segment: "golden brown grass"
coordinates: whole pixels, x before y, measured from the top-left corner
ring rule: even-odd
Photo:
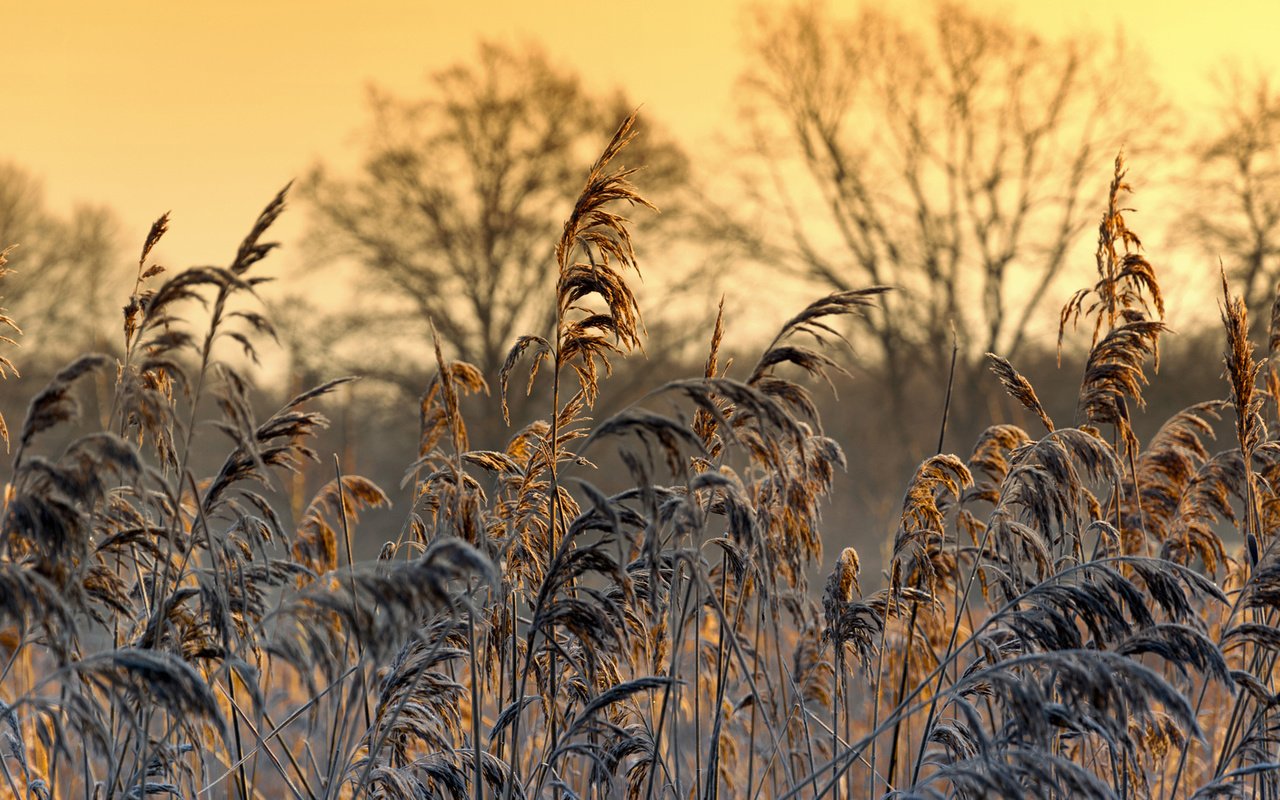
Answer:
[[[844,548],[817,596],[808,588],[823,559],[822,502],[846,454],[826,436],[805,380],[823,382],[842,367],[823,346],[840,338],[839,317],[866,312],[886,289],[842,291],[817,300],[789,319],[741,378],[720,356],[730,322],[717,315],[703,374],[655,388],[644,404],[599,421],[588,417],[614,361],[642,347],[645,332],[630,282],[636,261],[624,208],[647,207],[622,161],[636,125],[629,117],[593,167],[558,243],[555,323],[519,337],[498,377],[436,353],[437,374],[421,396],[418,458],[405,469],[412,502],[398,531],[360,530],[386,542],[377,561],[352,563],[358,512],[390,501],[370,480],[329,469],[309,441],[328,422],[313,407],[342,380],[300,394],[262,421],[253,412],[248,378],[222,356],[227,345],[250,354],[273,328],[252,306],[264,236],[285,205],[283,192],[267,207],[227,268],[203,267],[165,275],[147,259],[169,224],[163,216],[148,235],[125,311],[120,362],[92,353],[75,360],[35,395],[15,446],[0,535],[0,709],[5,790],[18,797],[630,797],[1274,797],[1279,743],[1275,689],[1280,591],[1280,451],[1269,429],[1276,402],[1257,382],[1276,378],[1254,355],[1244,308],[1224,283],[1228,398],[1190,405],[1144,444],[1131,424],[1164,323],[1157,275],[1123,218],[1124,171],[1118,159],[1098,241],[1098,282],[1069,301],[1060,322],[1094,317],[1073,427],[1054,423],[1029,380],[998,354],[989,357],[1001,385],[1044,424],[1039,439],[1011,423],[990,426],[967,458],[941,453],[925,458],[905,491],[886,579],[863,575],[857,550]],[[551,385],[543,418],[516,421],[504,449],[472,450],[460,399],[497,379],[503,401],[522,362],[521,388]],[[327,478],[296,521],[278,510],[270,487],[313,462]],[[97,373],[116,386],[106,426],[76,426],[78,385]],[[591,459],[615,453],[622,473],[597,489]],[[1237,441],[1210,451],[1216,421],[1231,406]],[[203,307],[203,328],[183,321]]]

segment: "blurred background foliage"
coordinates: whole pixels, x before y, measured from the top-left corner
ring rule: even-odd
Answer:
[[[1280,274],[1280,93],[1266,72],[1226,66],[1219,72],[1217,112],[1192,124],[1135,45],[1118,32],[1051,38],[991,13],[943,3],[923,22],[868,5],[850,10],[807,4],[761,7],[750,17],[736,94],[739,114],[725,121],[716,153],[696,155],[664,127],[663,108],[643,107],[641,135],[625,154],[639,185],[662,213],[633,209],[647,333],[644,356],[626,360],[601,392],[601,419],[669,379],[700,374],[721,297],[728,326],[721,357],[751,352],[805,301],[827,291],[883,284],[896,288],[879,310],[849,324],[845,377],[819,399],[828,433],[849,451],[849,470],[837,477],[824,533],[830,557],[851,542],[870,558],[887,547],[902,488],[918,463],[936,450],[953,350],[956,388],[943,448],[963,455],[992,420],[1028,420],[986,369],[984,352],[1003,354],[1034,383],[1055,419],[1071,420],[1078,381],[1083,337],[1069,338],[1060,368],[1056,338],[1058,313],[1073,289],[1091,281],[1096,232],[1116,153],[1124,150],[1143,215],[1132,223],[1166,284],[1190,287],[1186,297],[1214,297],[1219,260],[1263,331]],[[279,333],[279,351],[263,353],[256,402],[271,408],[301,389],[335,377],[360,375],[328,400],[334,424],[318,446],[340,454],[343,470],[394,488],[416,453],[419,401],[434,370],[432,329],[448,357],[474,362],[492,385],[516,334],[550,325],[555,242],[589,161],[641,98],[596,91],[537,45],[481,42],[470,59],[435,72],[416,95],[371,87],[365,119],[352,119],[354,168],[317,163],[295,185],[290,213],[305,220],[296,247],[308,265],[262,290]],[[3,303],[25,331],[15,361],[24,377],[6,385],[0,409],[12,420],[70,354],[88,349],[119,355],[118,309],[127,301],[137,264],[108,198],[57,214],[16,152],[0,163],[0,246],[12,245]],[[1175,308],[1160,370],[1146,394],[1149,406],[1133,423],[1144,438],[1187,399],[1223,396],[1216,306],[1208,300]],[[475,447],[498,447],[508,436],[494,391],[464,403]],[[333,477],[324,461],[290,488],[295,505]],[[356,543],[369,556],[380,541]]]

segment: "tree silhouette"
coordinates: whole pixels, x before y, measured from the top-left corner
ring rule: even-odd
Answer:
[[[982,353],[993,350],[1016,360],[1080,237],[1102,208],[1111,161],[1121,146],[1140,152],[1160,136],[1161,105],[1144,69],[1118,42],[1097,39],[1048,41],[1008,23],[943,3],[923,27],[868,8],[852,19],[837,19],[821,5],[802,4],[758,14],[751,42],[754,60],[743,82],[745,129],[754,167],[744,184],[754,216],[745,220],[727,208],[721,218],[755,255],[804,278],[840,289],[885,283],[903,290],[886,299],[884,312],[862,322],[899,400],[908,374],[923,367],[930,375],[946,375],[954,325],[961,349],[961,374],[976,382],[983,371]],[[1092,268],[1085,255],[1079,269]]]
[[[11,162],[0,162],[0,249],[12,246],[7,267],[15,273],[3,283],[4,304],[24,327],[24,361],[33,358],[32,350],[98,348],[104,346],[98,337],[106,331],[93,328],[94,324],[110,325],[113,332],[119,316],[112,310],[126,276],[119,243],[119,224],[113,213],[101,206],[77,205],[65,218],[48,208],[41,183],[25,169]]]
[[[1212,259],[1221,258],[1234,286],[1238,287],[1254,320],[1266,326],[1269,315],[1266,311],[1280,278],[1280,94],[1267,74],[1233,69],[1218,77],[1219,107],[1211,131],[1196,140],[1191,148],[1196,167],[1192,172],[1191,206],[1179,228],[1184,237],[1189,237]]]
[[[396,322],[413,326],[418,342],[431,322],[454,356],[478,365],[488,376],[495,376],[517,334],[544,328],[552,313],[555,273],[553,247],[592,157],[631,109],[623,97],[590,95],[577,77],[555,67],[540,50],[481,44],[476,62],[458,65],[432,75],[426,97],[403,99],[378,91],[372,93],[372,124],[364,141],[367,153],[356,175],[340,178],[318,167],[303,187],[316,213],[312,241],[327,256],[352,259],[364,267],[378,289],[390,291],[407,311],[397,316],[382,308],[377,324]],[[627,153],[628,162],[644,165],[642,184],[661,206],[686,179],[687,160],[675,145],[651,134],[641,136]],[[361,369],[422,387],[397,364],[364,362]]]

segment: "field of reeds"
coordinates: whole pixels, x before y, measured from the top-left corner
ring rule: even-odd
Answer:
[[[13,458],[0,535],[0,791],[21,798],[462,798],[1279,797],[1280,445],[1272,434],[1280,376],[1252,345],[1244,307],[1223,279],[1224,399],[1195,398],[1145,442],[1132,424],[1166,327],[1157,274],[1124,218],[1125,170],[1119,158],[1098,232],[1096,282],[1072,296],[1060,315],[1061,338],[1088,340],[1083,364],[1065,347],[1062,369],[1082,374],[1075,418],[1053,420],[1016,366],[991,353],[992,377],[1035,416],[1038,428],[993,423],[966,454],[928,454],[905,489],[886,575],[864,575],[853,547],[823,561],[823,499],[847,455],[822,429],[813,394],[842,368],[841,317],[872,312],[885,286],[832,294],[795,311],[749,367],[721,357],[726,319],[708,320],[705,371],[652,389],[642,404],[601,420],[590,414],[613,363],[643,347],[644,328],[631,285],[635,260],[626,215],[647,205],[618,158],[635,131],[629,118],[594,165],[554,250],[558,267],[555,327],[518,338],[499,376],[443,358],[421,401],[419,458],[404,470],[414,501],[394,531],[360,528],[360,512],[389,502],[386,492],[311,447],[332,382],[305,391],[264,420],[254,416],[250,383],[230,355],[253,352],[274,330],[254,303],[269,228],[284,208],[284,192],[267,206],[228,267],[165,272],[148,261],[168,219],[152,226],[122,318],[123,358],[84,354],[35,394],[24,420],[3,432]],[[550,400],[537,418],[512,420],[505,450],[471,450],[461,402],[469,393],[524,394],[537,386]],[[308,463],[332,477],[298,516],[280,503],[275,488]],[[113,388],[98,424],[80,418],[80,395],[97,378]],[[353,562],[355,538],[386,541],[376,561]],[[607,460],[620,474],[602,477],[592,463]],[[1266,348],[1280,348],[1280,312]]]

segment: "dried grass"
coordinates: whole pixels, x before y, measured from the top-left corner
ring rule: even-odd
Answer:
[[[809,386],[844,370],[825,345],[842,340],[841,318],[873,309],[885,288],[833,293],[799,311],[738,378],[724,356],[728,320],[716,315],[703,374],[657,387],[641,404],[597,422],[587,417],[615,360],[643,347],[644,328],[631,286],[637,256],[620,206],[648,207],[621,161],[638,123],[626,119],[593,167],[557,244],[556,319],[549,329],[520,336],[497,377],[504,401],[518,365],[552,388],[544,419],[520,420],[505,449],[472,450],[461,397],[487,391],[487,375],[436,350],[436,374],[420,398],[418,457],[405,471],[412,507],[377,561],[352,564],[351,542],[359,511],[390,502],[370,480],[332,471],[296,521],[275,509],[274,482],[321,460],[309,441],[327,422],[313,406],[342,381],[306,390],[261,422],[226,345],[250,356],[273,329],[251,306],[268,230],[284,208],[283,191],[263,212],[229,265],[170,273],[146,261],[168,227],[167,214],[148,233],[124,317],[121,357],[106,427],[72,436],[79,386],[111,363],[93,353],[74,360],[34,397],[17,439],[0,532],[0,714],[5,785],[15,796],[454,797],[1082,797],[1274,796],[1280,735],[1274,696],[1280,593],[1280,450],[1263,420],[1260,381],[1277,378],[1253,353],[1243,307],[1224,284],[1228,397],[1187,407],[1144,444],[1131,421],[1165,326],[1157,276],[1123,217],[1124,168],[1117,159],[1097,252],[1098,282],[1069,300],[1060,326],[1094,315],[1074,426],[1055,425],[1030,382],[998,354],[989,357],[1002,386],[1045,426],[1039,439],[1008,423],[988,427],[967,460],[941,453],[923,460],[903,498],[886,581],[864,575],[855,549],[840,551],[818,597],[807,590],[822,561],[824,500],[846,453],[824,434]],[[612,494],[592,484],[592,458],[610,447],[622,465]],[[1235,444],[1215,453],[1214,426],[1227,404],[1235,410]],[[199,306],[204,326],[183,321]]]

